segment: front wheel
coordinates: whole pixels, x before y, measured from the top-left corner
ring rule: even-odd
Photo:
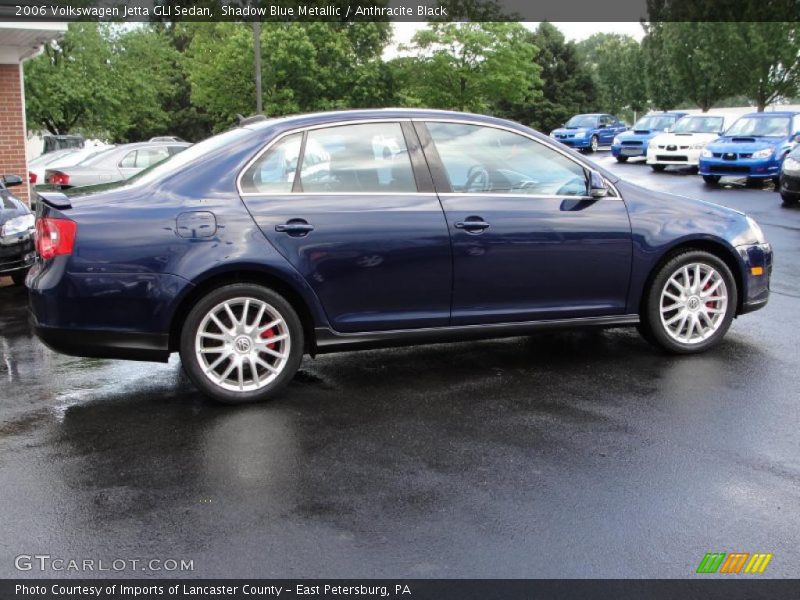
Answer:
[[[19,286],[25,286],[25,281],[27,274],[27,270],[24,271],[19,271],[12,273],[11,277],[14,285]]]
[[[717,175],[704,175],[702,176],[704,181],[707,185],[716,185],[720,182],[721,176]]]
[[[647,290],[641,318],[646,340],[672,353],[685,354],[702,352],[714,346],[724,337],[735,315],[737,300],[737,292],[735,280],[728,266],[716,256],[705,251],[691,250],[676,255],[661,267]]]
[[[666,165],[658,164],[652,164],[650,165],[653,171],[660,172],[664,171],[666,167]]]
[[[589,152],[590,151],[592,153],[597,152],[599,145],[599,140],[597,135],[592,135],[590,142]]]
[[[782,192],[781,197],[783,206],[788,207],[797,205],[800,200],[800,196],[795,195]]]
[[[186,371],[193,383],[205,394],[221,402],[232,404],[250,403],[272,398],[288,384],[299,367],[303,352],[303,337],[302,326],[296,312],[284,298],[267,288],[256,284],[236,283],[217,288],[205,296],[191,309],[182,329],[180,341],[180,356]]]
[[[627,156],[617,156],[616,158],[617,162],[622,163],[623,163],[627,162],[629,157]]]

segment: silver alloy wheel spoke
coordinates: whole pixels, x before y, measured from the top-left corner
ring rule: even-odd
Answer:
[[[288,361],[291,348],[291,339],[287,323],[277,309],[264,301],[253,297],[237,297],[222,302],[211,309],[202,319],[195,336],[195,355],[206,377],[217,386],[230,391],[247,392],[258,390],[269,384],[282,372]]]
[[[675,341],[690,345],[702,342],[712,336],[719,328],[724,321],[728,303],[728,290],[722,275],[713,267],[705,263],[693,263],[681,267],[672,274],[665,284],[660,295],[659,310],[661,323],[666,333]]]

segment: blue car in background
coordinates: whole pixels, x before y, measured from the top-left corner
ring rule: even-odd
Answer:
[[[627,126],[613,115],[600,113],[601,114],[588,114],[576,115],[569,119],[565,125],[552,131],[550,137],[570,147],[591,152],[595,152],[600,145],[609,145],[617,134],[627,130]]]
[[[655,136],[668,130],[681,118],[688,113],[673,111],[666,111],[662,112],[651,113],[641,118],[634,124],[633,128],[614,137],[611,148],[612,154],[619,162],[625,162],[630,158],[646,158],[649,141]]]
[[[800,112],[785,112],[751,113],[742,116],[720,137],[706,146],[701,155],[699,163],[699,172],[707,184],[716,185],[722,176],[746,177],[749,182],[771,178],[775,183],[777,188],[782,164],[786,155],[800,142]]]

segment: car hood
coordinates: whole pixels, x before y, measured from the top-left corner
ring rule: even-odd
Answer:
[[[658,134],[663,132],[663,130],[629,130],[616,135],[621,140],[648,140]]]
[[[715,133],[663,133],[654,137],[653,140],[660,144],[679,145],[677,146],[700,143],[706,143],[711,142],[717,139],[719,135]]]
[[[28,214],[30,214],[30,210],[18,199],[9,193],[3,195],[0,191],[0,225],[11,219]]]
[[[786,142],[784,138],[777,138],[736,136],[734,137],[724,136],[717,139],[712,143],[707,146],[708,150],[722,152],[748,152],[750,153],[767,148],[773,149],[784,145]]]

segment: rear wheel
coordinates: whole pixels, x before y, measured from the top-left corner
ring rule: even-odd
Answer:
[[[617,162],[622,163],[623,163],[627,162],[629,157],[625,156],[617,156],[616,158]]]
[[[720,182],[721,176],[717,175],[704,175],[702,176],[704,181],[707,185],[716,185]]]
[[[657,164],[652,164],[650,165],[653,171],[660,172],[665,170],[666,166],[667,165]]]
[[[737,293],[735,280],[728,266],[716,256],[705,251],[691,250],[676,255],[660,268],[646,294],[646,298],[641,316],[642,322],[640,329],[647,340],[670,352],[681,354],[698,353],[713,347],[723,338],[731,323],[736,311]]]
[[[221,402],[232,404],[250,403],[272,398],[288,384],[299,367],[303,352],[303,335],[301,323],[295,311],[285,299],[268,288],[255,284],[237,283],[218,288],[201,299],[191,310],[182,329],[180,343],[181,360],[189,377],[202,392]]]
[[[18,271],[11,274],[11,277],[14,284],[18,286],[25,286],[25,281],[27,274],[27,270],[25,271]]]

